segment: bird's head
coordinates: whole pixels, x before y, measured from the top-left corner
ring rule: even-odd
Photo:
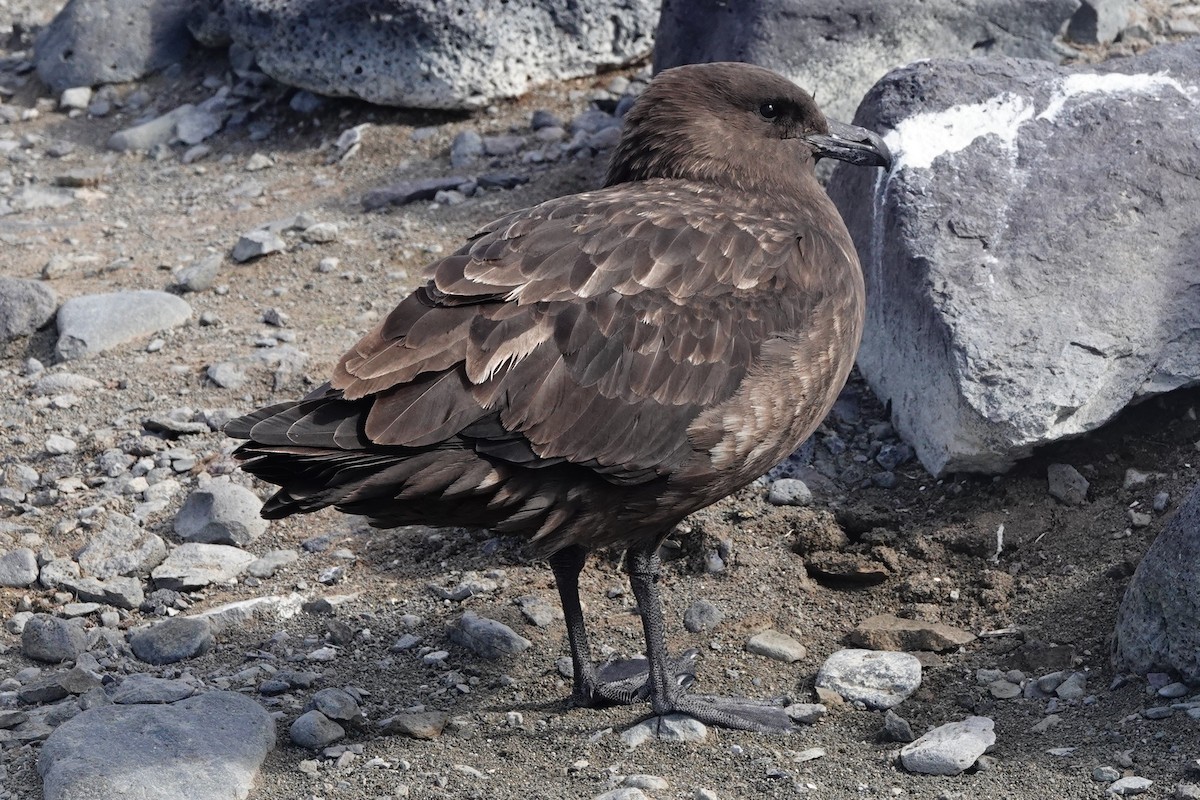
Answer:
[[[759,187],[811,177],[814,161],[827,157],[867,166],[889,166],[891,157],[881,138],[868,130],[826,119],[808,93],[771,70],[743,63],[726,62],[683,66],[664,71],[655,77],[627,114],[621,140],[611,160],[605,185],[656,178],[673,178]]]

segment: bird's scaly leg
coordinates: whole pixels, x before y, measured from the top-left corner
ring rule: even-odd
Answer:
[[[660,716],[673,713],[686,714],[704,723],[729,728],[769,733],[790,733],[800,729],[786,711],[782,702],[763,701],[751,699],[688,694],[683,686],[669,675],[662,608],[657,585],[660,565],[656,543],[651,545],[631,548],[627,554],[627,567],[633,592],[637,601],[644,628],[649,665],[648,692],[654,713]]]

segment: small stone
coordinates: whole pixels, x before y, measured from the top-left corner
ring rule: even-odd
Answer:
[[[379,728],[384,735],[401,734],[415,739],[430,740],[438,738],[442,733],[449,718],[443,712],[427,711],[425,712],[410,712],[398,714],[381,722]]]
[[[336,224],[327,222],[320,222],[312,225],[304,229],[301,234],[301,238],[306,242],[319,244],[337,242],[339,235],[339,229]]]
[[[1056,714],[1050,714],[1040,721],[1031,727],[1031,731],[1038,734],[1044,733],[1061,724],[1061,717]]]
[[[202,618],[176,617],[135,632],[130,637],[130,646],[135,656],[141,661],[155,665],[169,664],[200,655],[209,651],[215,643],[209,622]]]
[[[1118,780],[1121,776],[1120,771],[1112,766],[1102,765],[1094,768],[1092,772],[1092,777],[1094,781],[1109,783]]]
[[[158,587],[183,591],[198,589],[213,583],[227,583],[235,579],[256,558],[245,551],[232,546],[197,543],[186,543],[173,550],[164,562],[152,570],[151,575]]]
[[[87,635],[80,625],[45,614],[36,614],[26,622],[22,632],[21,643],[22,651],[25,656],[34,660],[54,664],[77,659],[87,648]]]
[[[1002,700],[1013,699],[1021,696],[1022,691],[1020,686],[1006,680],[1001,679],[993,682],[988,685],[989,692],[995,699]]]
[[[300,746],[313,750],[319,750],[344,737],[346,733],[343,727],[316,710],[306,712],[293,722],[289,729],[289,736],[292,742]]]
[[[633,774],[625,777],[624,784],[629,787],[656,792],[665,791],[669,788],[669,784],[667,780],[658,776],[643,774]]]
[[[457,626],[448,631],[448,639],[486,658],[492,660],[515,655],[527,649],[532,643],[501,622],[476,615],[474,612],[468,611],[461,617]]]
[[[275,164],[272,159],[264,154],[260,153],[254,153],[249,158],[244,166],[244,170],[250,172],[260,171],[271,167]]]
[[[1154,782],[1143,777],[1133,776],[1129,776],[1121,778],[1111,784],[1106,790],[1106,794],[1121,796],[1128,796],[1140,794],[1146,792]]]
[[[1082,699],[1086,693],[1086,674],[1081,672],[1075,672],[1067,678],[1054,690],[1056,695],[1061,699],[1065,701],[1076,701]]]
[[[602,793],[593,797],[592,800],[648,800],[647,796],[639,788],[629,787],[620,787]]]
[[[212,288],[215,284],[223,258],[218,253],[206,257],[198,262],[185,267],[176,272],[174,276],[175,284],[181,292],[201,292]]]
[[[262,579],[273,577],[281,568],[297,562],[300,554],[293,550],[275,550],[267,553],[249,564],[246,570],[247,574]]]
[[[884,716],[884,723],[880,733],[880,738],[886,741],[905,743],[913,742],[916,737],[909,722],[897,714],[891,709],[887,709]]]
[[[890,614],[880,614],[869,618],[860,623],[850,635],[850,642],[869,649],[902,651],[921,650],[940,651],[952,650],[972,642],[977,638],[971,632],[942,623],[901,618]]]
[[[1173,715],[1174,709],[1170,706],[1160,706],[1144,709],[1141,713],[1143,718],[1151,720],[1158,720],[1165,719]]]
[[[529,622],[537,627],[546,627],[564,619],[562,609],[538,596],[527,595],[518,598],[514,601],[520,609],[522,614]]]
[[[241,236],[231,253],[231,258],[235,261],[241,263],[276,252],[286,250],[286,243],[279,235],[269,230],[261,229],[247,232]]]
[[[135,673],[124,678],[112,696],[112,702],[117,704],[134,705],[152,703],[174,703],[194,695],[196,691],[194,686],[185,681],[160,678],[146,674]]]
[[[916,657],[908,653],[847,649],[833,653],[820,668],[816,680],[816,687],[832,689],[845,700],[861,702],[871,708],[886,709],[899,704],[921,685],[921,663]]]
[[[788,635],[772,630],[767,630],[754,635],[747,641],[746,646],[747,651],[776,660],[791,663],[804,659],[806,655],[805,647]]]
[[[1175,789],[1173,797],[1177,800],[1200,800],[1200,784],[1178,783]]]
[[[1157,694],[1161,697],[1172,699],[1180,698],[1188,694],[1190,690],[1188,686],[1181,682],[1173,682],[1157,690]]]
[[[1167,508],[1170,501],[1170,494],[1164,490],[1155,495],[1152,502],[1152,508],[1155,513],[1163,513]]]
[[[63,109],[74,110],[86,110],[92,99],[93,91],[90,86],[80,86],[71,88],[64,90],[60,96],[59,107]]]
[[[76,451],[77,447],[77,443],[73,440],[65,436],[55,434],[50,436],[45,440],[44,447],[45,451],[50,455],[65,455]]]
[[[650,739],[660,739],[665,741],[688,742],[703,742],[707,736],[707,727],[702,723],[684,714],[672,714],[659,717],[653,717],[633,726],[621,734],[621,740],[632,749]]]
[[[22,588],[32,585],[38,579],[39,569],[36,555],[31,548],[18,548],[0,555],[0,586]]]
[[[173,520],[174,531],[183,541],[243,546],[253,541],[266,530],[268,522],[261,517],[262,502],[253,492],[226,479],[213,481],[191,493]]]
[[[697,599],[684,611],[683,623],[686,630],[693,633],[705,632],[712,630],[724,620],[724,613],[718,606],[705,599]]]
[[[1050,464],[1047,469],[1048,487],[1049,494],[1065,504],[1070,505],[1081,505],[1086,502],[1087,493],[1090,483],[1073,466],[1062,464]]]
[[[952,776],[959,774],[971,766],[995,743],[994,722],[989,717],[973,716],[959,722],[948,723],[932,730],[902,749],[900,759],[905,769],[916,773]]]
[[[813,503],[813,494],[807,485],[802,480],[791,478],[783,478],[772,482],[768,494],[767,501],[775,505],[808,506]]]
[[[451,165],[457,168],[473,164],[483,153],[483,138],[476,132],[469,129],[463,131],[456,135],[451,144],[450,155]]]
[[[323,714],[329,719],[357,724],[363,720],[363,715],[356,699],[348,692],[342,689],[334,688],[326,688],[315,693],[309,703],[308,708],[317,710]]]

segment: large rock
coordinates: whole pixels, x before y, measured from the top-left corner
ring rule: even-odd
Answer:
[[[995,743],[994,722],[988,717],[972,716],[958,722],[948,723],[931,730],[915,741],[902,748],[900,759],[904,768],[912,772],[937,775],[957,775],[974,764]]]
[[[191,307],[178,297],[161,291],[137,290],[76,297],[66,301],[59,310],[57,318],[59,337],[56,347],[56,356],[63,361],[85,357],[157,331],[176,327],[191,317]]]
[[[88,542],[76,553],[76,561],[87,574],[103,580],[119,576],[138,576],[145,575],[165,559],[167,551],[165,542],[159,536],[136,525],[131,519],[109,510],[104,528],[90,536]]]
[[[1137,567],[1120,605],[1115,631],[1112,654],[1115,668],[1140,673],[1167,671],[1177,673],[1186,683],[1200,684],[1200,485],[1196,486],[1164,528]]]
[[[917,10],[910,3],[864,0],[664,0],[654,51],[655,71],[683,64],[716,61],[747,61],[774,69],[815,93],[825,113],[847,121],[870,86],[891,69],[925,58],[995,55],[1060,60],[1053,40],[1078,6],[1078,0],[923,0]]]
[[[44,282],[0,276],[0,343],[31,334],[49,322],[53,317],[58,306],[57,293]]]
[[[40,79],[57,92],[73,87],[132,81],[180,60],[187,54],[191,41],[186,24],[188,15],[196,4],[194,0],[70,0],[40,36],[35,47],[35,63]]]
[[[174,519],[173,525],[175,533],[184,541],[243,546],[251,542],[266,530],[268,522],[260,516],[263,503],[252,491],[227,480],[215,480],[191,493]]]
[[[893,408],[893,422],[931,473],[1003,471],[1038,445],[1095,429],[1134,400],[1200,382],[1200,303],[1196,291],[1196,257],[1200,244],[1194,209],[1200,206],[1200,102],[1200,41],[1158,48],[1141,57],[1108,62],[1109,73],[1012,59],[917,63],[888,75],[866,96],[856,120],[883,133],[896,158],[891,173],[838,170],[829,189],[855,239],[867,278],[868,318],[858,364],[876,394]]]
[[[104,705],[82,712],[58,727],[44,743],[37,762],[45,800],[121,797],[130,800],[242,800],[248,796],[262,762],[275,744],[275,727],[270,715],[253,700],[233,692],[215,691],[169,704],[141,705]]]
[[[259,68],[279,81],[324,95],[358,97],[378,104],[441,109],[464,109],[485,106],[497,98],[520,95],[536,83],[593,74],[600,68],[624,64],[649,53],[659,9],[658,0],[595,0],[585,3],[564,3],[553,0],[527,0],[509,3],[481,3],[476,0],[379,0],[370,4],[354,0],[226,0],[224,8],[231,38],[254,53]]]
[[[164,561],[152,570],[151,575],[157,587],[181,591],[189,591],[207,586],[211,583],[228,583],[240,575],[255,558],[252,554],[233,546],[199,543],[185,543],[172,551]]]

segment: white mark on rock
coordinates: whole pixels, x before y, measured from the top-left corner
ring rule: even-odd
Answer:
[[[929,168],[938,157],[961,151],[978,139],[993,135],[999,137],[1008,148],[1013,148],[1021,125],[1033,118],[1034,108],[1029,100],[1014,94],[1006,92],[980,103],[957,105],[943,111],[918,114],[900,121],[896,129],[885,134],[884,141],[895,156],[894,170],[902,168]]]
[[[1094,73],[1077,73],[1064,79],[1045,110],[1037,115],[1037,119],[1054,121],[1069,100],[1083,95],[1132,93],[1139,94],[1158,94],[1161,90],[1171,88],[1194,101],[1198,91],[1197,87],[1183,85],[1165,73],[1150,74]]]

